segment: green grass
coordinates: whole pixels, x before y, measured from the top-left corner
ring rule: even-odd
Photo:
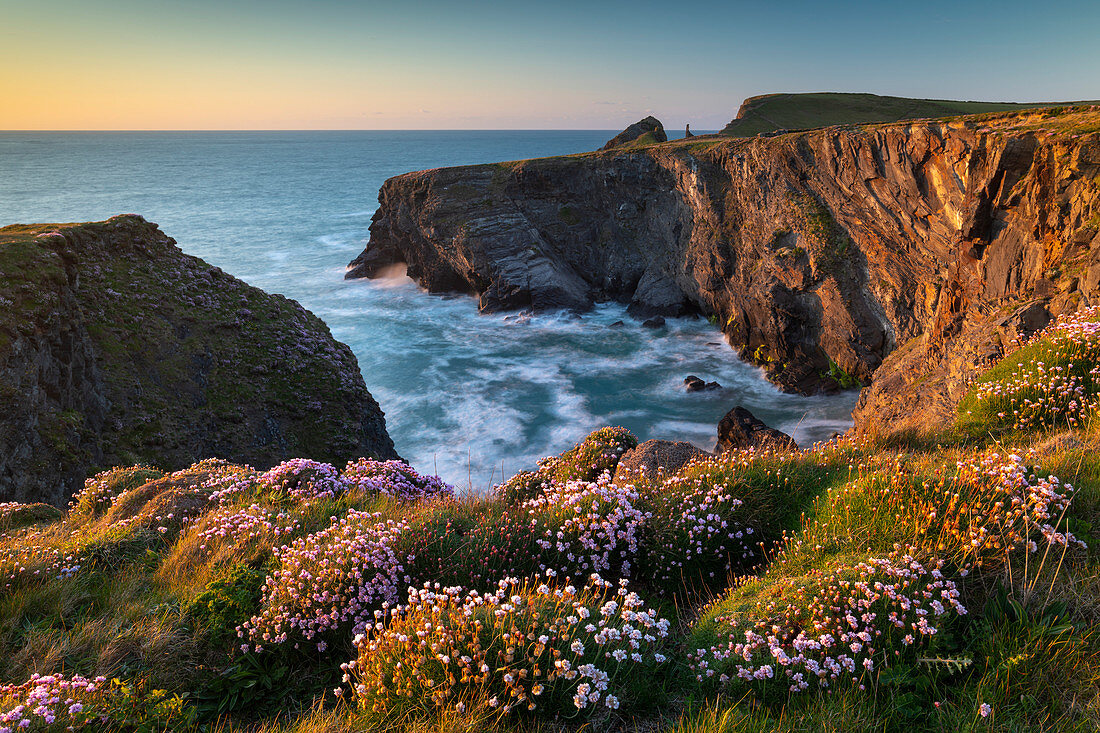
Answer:
[[[749,98],[744,101],[737,117],[722,130],[722,136],[748,137],[781,129],[792,130],[813,129],[827,126],[899,121],[908,119],[931,118],[998,112],[1014,112],[1041,107],[1057,107],[1065,103],[1013,103],[937,100],[845,93],[807,93],[803,94],[772,94]]]
[[[1026,554],[1004,548],[1038,536],[1033,526],[997,524],[1006,500],[997,483],[970,470],[992,449],[962,433],[878,443],[846,441],[806,453],[735,454],[690,463],[671,477],[637,478],[635,507],[647,516],[633,588],[672,622],[666,663],[614,683],[623,709],[576,717],[567,691],[559,690],[549,707],[558,714],[487,715],[477,704],[491,690],[455,680],[468,710],[433,705],[427,686],[407,698],[388,697],[378,710],[336,700],[329,690],[341,684],[338,665],[356,654],[349,637],[329,633],[327,653],[307,649],[241,654],[235,628],[261,610],[264,583],[277,564],[276,547],[323,529],[352,509],[408,524],[395,545],[411,580],[488,589],[504,574],[532,575],[562,558],[533,541],[532,522],[569,530],[555,509],[521,509],[518,503],[564,481],[593,481],[637,442],[627,431],[607,428],[595,432],[494,496],[414,504],[355,492],[302,505],[270,492],[242,492],[229,509],[256,503],[292,513],[299,524],[290,535],[238,543],[232,538],[198,540],[217,520],[208,507],[188,529],[162,533],[139,521],[169,497],[196,494],[212,465],[168,476],[147,467],[115,470],[100,479],[62,522],[55,515],[0,530],[0,568],[30,548],[82,559],[72,578],[31,572],[0,595],[0,682],[22,682],[32,671],[101,674],[121,680],[103,705],[121,720],[170,719],[175,730],[458,732],[622,730],[717,733],[727,731],[1082,731],[1094,729],[1100,717],[1100,568],[1096,548]],[[875,670],[827,690],[792,693],[782,681],[718,684],[714,677],[696,681],[691,654],[730,638],[731,624],[811,623],[823,613],[811,599],[856,582],[874,558],[896,557],[899,545],[958,584],[968,614],[937,619],[938,635],[909,647],[888,631]],[[1084,429],[1049,436],[1048,431],[1008,433],[994,452],[1033,453],[1043,469],[1078,487],[1071,505],[1055,524],[1089,540],[1100,509],[1100,442]],[[750,561],[727,560],[715,544],[696,555],[688,524],[677,521],[700,491],[728,497],[697,515],[754,529]],[[505,659],[504,632],[487,613],[461,644],[491,647]],[[370,673],[388,680],[405,652],[396,646]],[[437,683],[451,685],[437,666],[424,668]],[[541,619],[557,612],[532,606]],[[978,712],[984,702],[993,710],[987,719]]]
[[[1016,431],[1024,432],[1089,427],[1100,388],[1100,370],[1096,369],[1100,355],[1100,338],[1086,333],[1100,313],[1089,310],[1077,314],[1063,326],[1050,326],[1042,337],[1014,351],[992,368],[978,376],[958,405],[958,430],[973,439],[994,438]]]

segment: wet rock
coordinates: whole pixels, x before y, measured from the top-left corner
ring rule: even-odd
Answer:
[[[655,330],[665,327],[666,323],[665,319],[661,316],[655,316],[642,322],[642,327]]]
[[[719,453],[748,448],[752,448],[781,451],[797,451],[798,447],[795,441],[788,435],[765,424],[744,407],[737,406],[725,415],[718,425],[718,440],[717,449]]]
[[[687,442],[662,440],[655,439],[644,442],[621,456],[613,478],[617,482],[629,483],[638,479],[642,475],[651,478],[673,475],[688,462],[713,455]]]
[[[624,321],[620,320],[619,320],[611,324],[610,324],[609,328],[623,328],[625,325]]]
[[[690,375],[684,379],[685,388],[687,392],[716,391],[723,388],[717,381],[707,382],[694,375]]]

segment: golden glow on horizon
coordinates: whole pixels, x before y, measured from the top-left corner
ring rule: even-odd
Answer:
[[[260,34],[162,32],[159,36],[133,29],[82,28],[79,23],[104,25],[103,18],[86,17],[48,33],[18,33],[0,29],[0,130],[374,129],[581,126],[566,112],[587,94],[565,84],[532,84],[535,74],[516,73],[524,64],[472,74],[469,68],[439,63],[427,48],[400,56],[385,48],[364,43],[350,51],[332,38],[303,33],[298,37]],[[604,115],[618,111],[588,106]]]
[[[869,0],[851,0],[821,17],[813,0],[794,0],[781,6],[747,2],[705,2],[691,13],[671,13],[658,2],[457,3],[433,0],[403,3],[363,0],[0,0],[0,130],[225,129],[449,129],[556,128],[617,129],[650,113],[670,128],[718,129],[731,119],[745,96],[778,91],[858,91],[902,96],[1013,101],[1098,98],[1093,22],[1077,13],[1069,27],[1043,5],[1007,0],[996,14],[944,0],[890,7],[889,13]],[[996,47],[973,43],[972,24],[980,20]],[[774,54],[774,37],[785,38],[785,53]],[[950,14],[932,12],[929,5],[950,8]],[[1025,45],[1037,54],[1017,53]]]

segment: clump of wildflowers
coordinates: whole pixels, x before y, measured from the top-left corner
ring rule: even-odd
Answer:
[[[129,490],[164,476],[163,472],[150,466],[139,466],[129,467],[115,467],[107,471],[101,472],[86,480],[82,490],[75,494],[69,505],[70,519],[81,520],[91,519],[105,513],[117,499]]]
[[[61,518],[62,514],[59,510],[49,504],[39,503],[0,502],[0,534],[27,526],[45,522],[51,522]]]
[[[300,528],[300,522],[292,515],[284,511],[253,504],[246,508],[240,509],[224,507],[215,510],[204,517],[203,526],[198,535],[199,549],[206,551],[208,544],[219,544],[227,540],[238,546],[258,542],[265,542],[277,547],[284,543],[279,540],[288,537]]]
[[[34,674],[28,681],[21,684],[0,686],[0,733],[12,733],[65,730],[176,730],[189,728],[194,721],[194,714],[179,696],[170,695],[163,690],[150,690],[115,679],[109,681],[102,677],[90,679],[81,676],[47,675]]]
[[[359,459],[348,463],[341,477],[346,484],[366,493],[379,493],[403,501],[438,498],[454,498],[454,488],[437,476],[424,476],[415,471],[411,466],[399,460],[377,461],[365,458]]]
[[[216,503],[227,504],[250,489],[261,474],[250,466],[244,465],[235,465],[222,462],[209,461],[208,478],[202,484],[204,488],[210,491],[211,500]],[[194,467],[201,466],[208,461],[204,461]]]
[[[426,584],[422,589],[410,588],[409,603],[378,614],[379,620],[357,640],[358,659],[341,666],[361,705],[378,713],[403,713],[417,709],[425,711],[447,707],[505,713],[515,710],[554,712],[616,708],[621,704],[615,686],[625,675],[643,673],[647,667],[666,660],[657,650],[668,633],[668,621],[658,618],[622,580],[617,588],[594,574],[583,588],[553,582],[552,577],[521,582],[513,578],[502,580],[491,594]]]
[[[594,482],[574,481],[549,484],[541,494],[522,503],[518,510],[527,513],[537,543],[544,553],[541,559],[545,566],[563,573],[615,572],[629,578],[634,558],[638,555],[642,529],[649,516],[637,507],[639,495],[633,486],[613,484],[606,472]]]
[[[666,586],[671,581],[689,582],[699,577],[705,580],[725,580],[734,569],[751,565],[757,555],[758,535],[750,524],[742,500],[733,496],[732,489],[725,480],[714,481],[712,476],[676,475],[665,480],[650,499],[650,530],[647,535],[645,564],[646,574]]]
[[[538,470],[534,472],[521,472],[495,488],[494,493],[510,504],[532,498],[551,484],[572,481],[595,481],[604,473],[613,475],[620,458],[627,451],[637,446],[637,438],[623,427],[605,427],[592,432],[582,441],[561,455],[545,457],[538,462]]]
[[[291,639],[297,648],[301,641],[311,641],[321,633],[345,629],[354,634],[363,632],[372,621],[374,611],[384,603],[395,603],[400,586],[410,582],[400,557],[395,552],[394,543],[407,526],[406,522],[380,521],[380,515],[350,510],[344,518],[333,518],[331,526],[274,551],[276,568],[263,587],[262,612],[240,627],[239,634],[253,642],[242,647],[261,652],[265,646],[282,645]]]
[[[293,503],[337,496],[347,489],[348,485],[341,477],[335,467],[329,464],[303,458],[295,458],[283,462],[267,471],[260,473],[248,467],[227,466],[215,472],[203,485],[211,491],[212,500],[225,504],[246,498],[282,503]]]
[[[103,677],[88,679],[76,674],[69,679],[62,675],[50,675],[42,676],[35,674],[26,682],[19,685],[0,686],[0,701],[7,700],[15,703],[11,708],[0,713],[0,733],[11,733],[31,729],[39,729],[55,725],[83,725],[93,717],[90,703],[93,695],[107,680]]]
[[[287,496],[300,501],[321,498],[331,498],[343,492],[347,486],[333,465],[308,459],[296,458],[281,463],[259,476],[255,484],[256,488],[264,494],[273,497]]]
[[[1052,475],[1043,477],[1017,454],[1002,456],[996,452],[989,452],[973,460],[958,463],[959,481],[984,488],[983,494],[970,502],[959,502],[959,493],[949,498],[945,514],[950,523],[948,530],[954,532],[964,543],[977,564],[989,550],[1000,556],[1022,547],[1033,553],[1038,549],[1037,538],[1054,545],[1086,547],[1084,543],[1067,530],[1060,528],[1072,500],[1073,487]]]
[[[827,492],[818,500],[814,520],[799,537],[788,544],[790,551],[799,548],[815,553],[823,547],[856,543],[858,547],[877,546],[883,552],[895,543],[911,544],[965,572],[982,567],[1001,568],[1014,550],[1038,551],[1040,543],[1051,543],[1068,547],[1083,547],[1083,543],[1065,529],[1065,517],[1073,497],[1073,487],[1052,475],[1044,476],[1017,454],[989,451],[958,462],[955,467],[937,470],[933,476],[916,475],[898,465],[887,474],[871,473]]]
[[[1057,427],[1077,428],[1084,426],[1100,402],[1100,307],[1092,307],[1059,319],[1037,334],[1018,352],[978,379],[959,407],[964,423],[977,421],[984,429],[993,428],[1026,430]]]
[[[889,662],[888,652],[918,644],[938,633],[937,620],[952,614],[965,614],[956,585],[942,574],[943,561],[923,563],[907,552],[896,551],[887,556],[828,571],[813,570],[808,577],[780,579],[777,591],[746,613],[717,617],[713,622],[720,630],[717,642],[690,655],[689,663],[699,681],[716,677],[721,684],[737,679],[749,682],[784,678],[793,693],[816,687],[827,688],[842,680],[857,684],[861,675]],[[743,589],[761,581],[747,581]]]
[[[64,578],[76,573],[81,568],[76,553],[66,551],[53,542],[41,541],[41,532],[24,530],[20,535],[21,542],[11,544],[0,548],[0,580],[7,591],[26,584],[58,577]]]

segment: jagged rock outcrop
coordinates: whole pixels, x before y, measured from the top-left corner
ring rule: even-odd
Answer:
[[[632,143],[641,144],[664,143],[668,139],[662,123],[653,116],[648,116],[632,124],[606,143],[600,150],[605,151],[612,150]]]
[[[367,390],[349,347],[334,340],[324,323],[293,301],[255,289],[194,257],[185,255],[154,225],[137,216],[117,216],[105,222],[74,225],[17,225],[0,228],[0,481],[0,501],[42,501],[62,505],[92,471],[118,464],[151,463],[174,470],[206,457],[218,456],[263,467],[300,454],[336,462],[363,455],[396,458],[381,410]]]
[[[686,140],[642,149],[410,173],[391,179],[382,187],[367,249],[353,264],[348,276],[371,276],[380,266],[405,261],[410,275],[432,291],[458,290],[479,294],[481,309],[585,307],[607,298],[627,302],[635,315],[703,313],[715,319],[742,357],[759,364],[784,389],[808,393],[857,380],[867,385],[856,413],[857,427],[874,432],[943,423],[973,370],[999,356],[1008,342],[1051,316],[1096,298],[1100,272],[1100,111],[1090,107],[792,133],[768,138]]]
[[[728,412],[720,421],[717,428],[718,437],[716,452],[720,453],[750,448],[779,451],[798,451],[797,443],[788,435],[767,425],[742,406],[737,406]]]
[[[716,391],[722,389],[722,385],[715,381],[707,382],[694,375],[690,375],[684,379],[684,384],[687,392]]]

